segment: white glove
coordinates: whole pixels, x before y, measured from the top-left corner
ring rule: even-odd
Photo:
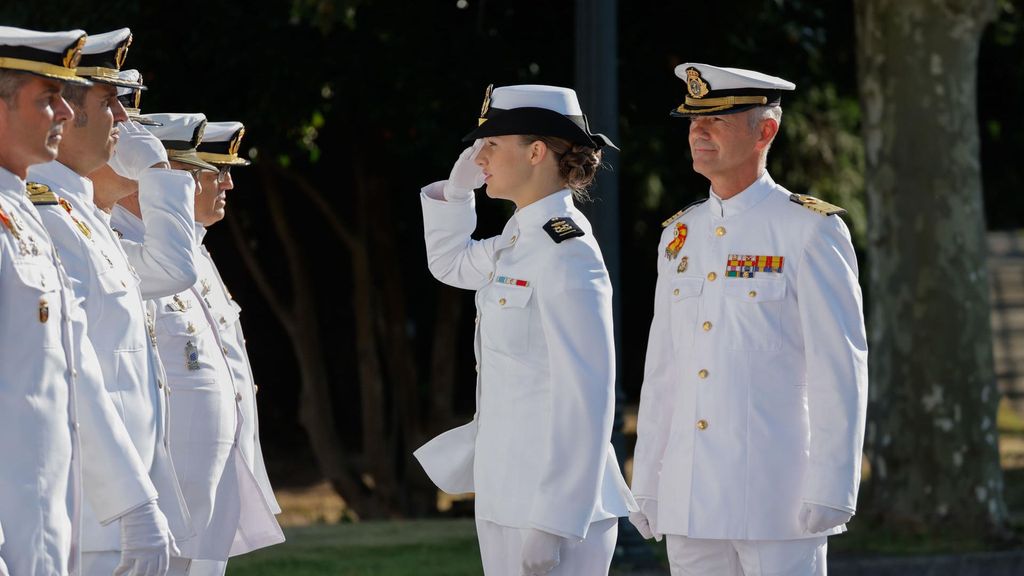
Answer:
[[[640,511],[633,511],[629,513],[629,520],[644,539],[649,539],[654,538],[658,543],[662,540],[663,534],[656,532],[657,522],[657,500],[646,498],[636,500],[640,507]]]
[[[809,533],[820,533],[846,523],[851,519],[853,515],[846,511],[822,505],[804,502],[799,513],[799,521],[802,528]]]
[[[170,533],[166,518],[157,506],[154,500],[127,513],[120,517],[121,533],[121,561],[112,576],[164,576],[168,570],[170,555],[181,555]]]
[[[556,535],[536,529],[528,529],[527,533],[522,546],[521,560],[523,576],[542,576],[547,574],[560,563],[560,549],[565,539]]]
[[[118,123],[119,139],[112,156],[108,163],[115,173],[123,177],[133,180],[138,180],[141,173],[152,166],[162,163],[168,163],[167,153],[161,141],[139,124],[130,120]]]
[[[9,572],[7,567],[3,559],[1,557],[0,560],[0,576],[9,576]]]
[[[454,165],[448,179],[444,185],[443,192],[445,200],[452,202],[464,202],[472,195],[474,190],[484,184],[484,176],[482,168],[475,163],[476,157],[483,145],[483,139],[477,139],[474,144],[463,151]]]

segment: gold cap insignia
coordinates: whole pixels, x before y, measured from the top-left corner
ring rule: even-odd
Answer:
[[[709,93],[710,87],[706,81],[701,76],[700,71],[695,68],[691,67],[686,69],[687,77],[687,89],[690,96],[698,99],[703,97]]]
[[[485,92],[485,97],[482,106],[479,119],[478,125],[482,125],[487,120],[486,115],[488,111],[490,106],[491,96],[494,86],[492,82],[487,88]]]
[[[237,155],[240,147],[241,142],[245,132],[245,128],[240,128],[236,133],[232,139],[229,145],[228,153],[232,155]]]
[[[87,35],[82,35],[77,41],[66,49],[63,61],[64,68],[72,69],[76,68],[81,58],[81,53],[85,45],[87,39]]]
[[[124,63],[127,55],[128,49],[132,42],[133,37],[130,33],[126,40],[117,48],[115,56],[115,63],[118,70],[120,70]]]
[[[137,89],[134,92],[134,108],[139,109],[141,108],[141,90]],[[142,83],[141,76],[140,78],[140,84]]]
[[[191,144],[191,148],[197,148],[202,141],[203,137],[205,133],[205,129],[207,122],[203,120],[196,128],[194,132]]]

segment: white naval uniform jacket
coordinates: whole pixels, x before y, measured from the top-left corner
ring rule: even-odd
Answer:
[[[724,202],[715,197],[690,209],[666,227],[658,247],[658,276],[638,422],[632,489],[637,498],[657,498],[657,532],[707,539],[782,540],[810,537],[797,523],[802,501],[854,512],[859,484],[867,394],[867,350],[857,263],[847,227],[838,216],[823,216],[799,205],[765,173],[745,191]],[[681,228],[685,227],[685,242],[674,257],[670,252]],[[843,525],[823,534],[841,533]]]
[[[241,307],[230,294],[207,248],[200,242],[197,247],[197,267],[199,274],[200,295],[208,304],[212,316],[220,330],[222,343],[227,349],[227,360],[239,393],[242,397],[239,405],[241,413],[241,428],[239,436],[239,445],[243,458],[255,476],[264,497],[274,514],[279,514],[281,510],[272,489],[265,464],[260,443],[256,394],[257,388],[253,376],[240,319]],[[205,235],[205,227],[195,233]]]
[[[0,439],[0,535],[0,553],[12,576],[46,576],[74,574],[78,567],[79,512],[84,479],[86,497],[101,522],[107,523],[157,496],[104,389],[99,365],[86,333],[86,321],[35,207],[28,201],[23,180],[0,168],[0,306],[4,318],[0,330]]]
[[[92,183],[58,161],[30,167],[27,180],[47,185],[71,210],[59,204],[36,205],[88,318],[89,338],[98,357],[107,392],[159,494],[158,505],[166,517],[172,534],[179,544],[194,534],[170,457],[164,379],[154,339],[150,337],[148,316],[139,287],[140,280],[109,224],[109,215],[94,205]],[[154,220],[191,222],[192,218],[194,181],[187,172],[155,169],[145,171],[140,180],[140,199],[144,216]],[[147,238],[149,252],[162,255],[169,272],[157,288],[175,285],[180,291],[196,281],[192,256],[193,232],[192,226],[154,225],[156,232]],[[88,503],[83,504],[82,551],[116,551],[121,549],[119,522],[102,527]]]
[[[574,207],[570,190],[562,190],[516,211],[499,236],[478,241],[469,238],[476,226],[475,201],[447,202],[422,195],[428,266],[434,277],[450,285],[476,291],[477,325],[475,340],[478,364],[477,411],[473,423],[442,434],[415,453],[430,477],[445,491],[475,491],[476,517],[513,528],[535,528],[569,538],[584,539],[592,522],[626,515],[635,504],[621,475],[610,440],[614,403],[614,347],[612,323],[612,289],[602,256],[587,219]],[[556,242],[543,228],[550,220],[570,218],[585,235]]]
[[[152,300],[159,353],[168,377],[170,422],[169,427],[171,453],[196,535],[180,548],[184,558],[221,560],[284,541],[284,536],[258,483],[241,452],[240,441],[243,397],[233,377],[227,358],[227,350],[210,309],[203,297],[201,284],[197,281],[193,286],[175,294]],[[142,221],[122,208],[116,206],[111,217],[114,227],[122,232],[126,241],[138,242],[146,232]],[[205,230],[195,224],[197,247]]]

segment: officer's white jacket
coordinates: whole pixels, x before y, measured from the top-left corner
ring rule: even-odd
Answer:
[[[37,207],[71,281],[76,296],[81,299],[88,321],[89,338],[97,354],[107,392],[159,494],[158,503],[177,542],[183,543],[193,532],[171,461],[166,426],[165,378],[148,324],[147,311],[140,292],[140,280],[109,223],[109,215],[94,205],[92,183],[58,161],[30,167],[28,181],[47,185],[67,205],[51,204]],[[143,216],[158,220],[192,219],[194,181],[188,172],[150,169],[140,178],[140,204],[144,205]],[[159,233],[149,234],[147,252],[183,256],[163,260],[178,268],[157,283],[158,290],[178,282],[177,289],[187,288],[195,279],[193,261],[187,257],[193,242],[192,228],[153,225]],[[90,506],[86,502],[83,508],[82,551],[120,551],[120,523],[101,526]],[[153,279],[158,270],[146,275]]]
[[[237,389],[242,398],[239,403],[241,423],[239,446],[243,458],[255,476],[264,497],[274,514],[279,514],[281,510],[272,489],[267,472],[260,443],[257,405],[255,395],[257,390],[245,344],[240,318],[241,307],[229,292],[208,250],[201,242],[207,230],[203,227],[197,227],[196,234],[200,241],[197,248],[200,294],[208,305],[213,318],[220,331],[222,343],[227,350],[226,357]]]
[[[478,364],[477,413],[471,424],[440,435],[415,453],[429,476],[445,491],[476,491],[476,517],[504,526],[522,528],[531,527],[566,537],[583,539],[591,522],[626,515],[634,503],[620,473],[610,440],[614,403],[614,347],[612,323],[612,290],[602,256],[587,219],[573,205],[570,190],[563,190],[518,210],[499,236],[477,241],[469,237],[476,227],[475,198],[463,203],[447,202],[422,195],[428,266],[434,276],[449,285],[476,291],[477,321],[475,340]],[[543,228],[550,220],[570,218],[585,235],[556,243]]]
[[[221,560],[284,541],[284,536],[274,516],[274,509],[264,496],[259,483],[241,452],[242,408],[243,396],[229,366],[226,346],[199,281],[186,290],[150,301],[154,311],[159,353],[168,377],[170,422],[169,427],[171,453],[196,535],[180,548],[184,558]],[[111,216],[114,227],[122,232],[126,241],[138,242],[146,232],[142,221],[122,208],[116,206]],[[202,238],[203,228],[193,224],[197,230],[197,247]],[[200,278],[205,275],[201,257],[198,261]]]
[[[107,523],[158,496],[149,479],[107,394],[103,393],[103,381],[95,353],[86,335],[86,321],[37,211],[25,194],[25,182],[9,172],[0,168],[0,304],[4,317],[0,330],[0,426],[0,459],[4,464],[0,468],[0,554],[13,576],[62,576],[78,568],[77,543],[83,480],[86,487],[85,495],[100,522]]]
[[[636,498],[657,498],[657,531],[697,538],[779,540],[809,537],[797,523],[802,501],[854,512],[859,483],[867,395],[867,350],[857,263],[847,227],[838,216],[824,216],[790,201],[790,194],[765,174],[745,191],[723,202],[714,195],[667,225],[658,247],[658,276],[639,415],[632,488]],[[685,242],[674,257],[670,257],[681,226],[686,230]]]

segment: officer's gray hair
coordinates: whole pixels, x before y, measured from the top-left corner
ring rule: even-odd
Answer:
[[[3,100],[12,109],[17,107],[16,94],[29,79],[29,75],[23,72],[5,69],[0,69],[0,100]]]

